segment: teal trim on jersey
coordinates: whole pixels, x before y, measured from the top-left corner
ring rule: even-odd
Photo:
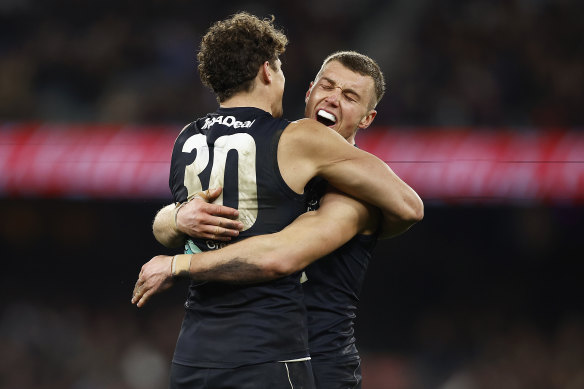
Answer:
[[[200,253],[203,251],[190,239],[188,239],[185,244],[185,251],[184,249],[185,254],[193,254]]]

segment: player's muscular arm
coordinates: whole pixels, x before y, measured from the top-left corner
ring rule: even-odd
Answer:
[[[292,189],[300,193],[309,179],[316,175],[326,178],[330,184],[343,191],[367,202],[379,208],[383,214],[381,237],[386,238],[402,233],[423,218],[424,209],[422,201],[415,191],[396,175],[386,163],[373,155],[349,144],[336,132],[311,119],[303,119],[290,125],[282,134],[278,149],[278,161],[283,178]]]
[[[180,255],[175,258],[175,272],[202,281],[219,281],[235,283],[245,283],[266,281],[288,275],[300,270],[319,258],[337,249],[359,232],[373,232],[378,218],[378,211],[372,207],[343,194],[331,191],[322,198],[320,208],[316,211],[306,213],[298,217],[294,222],[278,233],[252,237],[220,249],[192,255]],[[168,288],[172,283],[171,263],[172,257],[166,256],[157,256],[142,267],[132,301],[141,307],[152,295]]]
[[[166,247],[174,248],[182,246],[187,235],[193,237],[206,238],[223,241],[229,241],[231,237],[238,236],[239,232],[243,227],[242,223],[237,220],[238,213],[236,209],[214,204],[207,204],[217,198],[221,192],[221,188],[216,188],[198,194],[200,198],[196,198],[178,207],[173,204],[168,205],[159,210],[155,217],[153,224],[153,233],[156,239]]]
[[[311,263],[337,249],[347,242],[357,234],[363,232],[372,233],[375,229],[378,213],[376,209],[331,188],[332,189],[321,198],[319,210],[308,212],[298,217],[294,222],[278,233],[255,237],[242,242],[239,253],[239,258],[243,262],[260,269],[259,273],[270,279],[288,275],[303,269]],[[234,247],[234,253],[238,248]],[[253,277],[249,280],[254,281]]]

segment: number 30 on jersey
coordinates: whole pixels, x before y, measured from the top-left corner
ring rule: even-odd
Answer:
[[[256,222],[258,209],[256,171],[256,145],[252,136],[244,133],[220,136],[214,143],[212,159],[212,168],[210,176],[210,182],[204,188],[199,175],[209,164],[210,155],[206,137],[202,134],[192,135],[183,145],[182,152],[190,153],[196,148],[196,157],[192,164],[185,167],[184,184],[187,189],[189,199],[198,192],[211,188],[224,187],[224,183],[227,155],[230,150],[237,150],[238,160],[237,166],[238,172],[238,203],[239,219],[244,225],[243,231],[248,229]],[[223,205],[223,193],[213,202],[216,204]]]

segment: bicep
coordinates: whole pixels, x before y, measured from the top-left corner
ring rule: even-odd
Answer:
[[[338,189],[379,207],[386,205],[387,200],[383,194],[387,192],[388,187],[392,185],[395,178],[393,173],[386,163],[373,155],[357,148],[350,144],[339,134],[317,122],[309,119],[305,119],[292,125],[283,133],[278,150],[278,158],[283,178],[288,183],[290,187],[298,192],[303,189],[308,181],[315,176],[323,177]]]
[[[350,145],[340,135],[316,122],[306,119],[295,124],[284,139],[286,143],[278,155],[282,157],[283,165],[293,167],[289,169],[283,169],[282,175],[287,183],[296,191],[305,187],[308,180],[315,176],[322,176],[333,186],[374,206],[381,211],[384,237],[388,237],[401,233],[423,218],[423,204],[419,196],[409,185],[399,178],[385,162],[372,154]]]
[[[384,225],[389,226],[390,234],[395,234],[408,228],[423,217],[423,203],[415,191],[397,175],[386,163],[370,153],[352,147],[351,149],[343,152],[345,156],[336,155],[336,159],[322,164],[317,174],[327,179],[330,184],[342,191],[359,198],[375,206],[383,213]],[[334,153],[329,149],[326,153],[334,159]]]

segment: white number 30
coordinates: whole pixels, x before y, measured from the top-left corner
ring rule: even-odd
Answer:
[[[210,181],[206,187],[211,188],[224,187],[224,181],[227,155],[230,150],[236,150],[238,157],[238,201],[239,219],[244,225],[243,231],[248,229],[256,222],[258,209],[256,173],[256,145],[252,136],[244,133],[222,136],[215,141]],[[189,154],[195,148],[197,152],[194,162],[185,167],[184,184],[187,189],[189,198],[198,192],[202,191],[203,187],[199,175],[207,166],[209,162],[209,150],[206,138],[203,134],[196,134],[187,139],[181,151]],[[223,192],[213,203],[223,205]]]

